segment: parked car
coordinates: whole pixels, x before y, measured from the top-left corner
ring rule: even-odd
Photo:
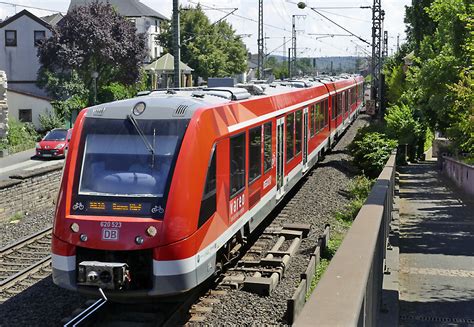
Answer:
[[[60,157],[64,157],[67,153],[69,143],[72,133],[72,129],[65,129],[57,128],[48,132],[45,136],[40,142],[36,144],[36,156],[45,158],[50,157],[58,158]]]

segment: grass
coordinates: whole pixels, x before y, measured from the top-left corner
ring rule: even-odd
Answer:
[[[306,298],[309,298],[310,295],[316,287],[318,283],[322,277],[328,266],[332,258],[341,244],[343,239],[344,234],[337,234],[332,236],[334,238],[330,240],[326,249],[323,249],[320,262],[317,267],[315,274],[311,282],[311,286],[309,291],[306,295]]]
[[[333,232],[332,238],[328,243],[327,248],[322,251],[320,262],[316,268],[316,272],[311,282],[310,290],[306,295],[307,299],[316,287],[330,263],[337,250],[342,243],[345,234],[351,226],[353,221],[366,200],[370,192],[375,181],[364,176],[361,175],[354,178],[349,185],[348,190],[351,200],[342,211],[339,211],[334,214],[336,225],[336,232]]]
[[[20,221],[23,217],[24,216],[23,212],[19,211],[17,212],[13,215],[10,217],[9,222],[12,223],[16,223]]]

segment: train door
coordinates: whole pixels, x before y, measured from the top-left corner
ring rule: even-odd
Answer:
[[[276,198],[278,199],[282,197],[285,192],[284,187],[285,182],[284,173],[284,166],[285,162],[284,155],[285,148],[284,150],[285,137],[284,139],[285,121],[285,117],[277,118],[276,133],[276,169],[277,193]]]
[[[307,160],[308,158],[308,107],[307,107],[303,109],[303,171],[306,171],[308,168]]]

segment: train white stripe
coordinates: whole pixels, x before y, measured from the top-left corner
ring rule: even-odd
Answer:
[[[259,203],[241,217],[213,242],[195,255],[186,259],[176,260],[169,260],[163,261],[153,260],[153,274],[156,276],[165,276],[189,273],[205,262],[216,253],[217,250],[224,244],[240,229],[269,201],[276,196],[276,186],[263,197]]]
[[[76,257],[75,255],[71,256],[65,256],[59,255],[52,253],[52,267],[59,270],[66,271],[73,271],[77,268],[75,266],[76,264]]]

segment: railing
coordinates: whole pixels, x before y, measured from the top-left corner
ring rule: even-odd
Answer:
[[[396,164],[395,164],[396,150],[391,155],[386,165],[376,181],[367,200],[359,212],[351,227],[325,273],[296,321],[295,326],[375,326],[380,309],[385,256],[393,205]]]

